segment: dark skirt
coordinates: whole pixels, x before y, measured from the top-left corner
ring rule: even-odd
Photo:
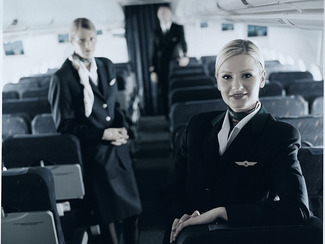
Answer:
[[[140,199],[129,153],[127,145],[118,146],[114,146],[110,144],[101,144],[96,147],[84,147],[83,153],[84,163],[84,174],[86,177],[86,193],[93,209],[96,219],[101,224],[116,222],[140,214],[142,210]]]

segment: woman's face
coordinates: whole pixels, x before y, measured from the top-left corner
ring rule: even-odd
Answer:
[[[247,111],[255,107],[257,100],[258,102],[259,89],[264,87],[265,81],[265,71],[261,71],[261,68],[257,61],[250,56],[241,54],[242,55],[237,55],[227,59],[220,67],[217,77],[217,83],[223,99],[226,104],[235,112],[240,112]]]
[[[71,39],[71,43],[75,53],[82,57],[82,58],[91,59],[93,56],[96,48],[97,40],[97,34],[95,30],[91,30],[83,28],[79,28]]]

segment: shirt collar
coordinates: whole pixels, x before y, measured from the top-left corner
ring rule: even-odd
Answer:
[[[173,22],[170,22],[166,24],[162,24],[160,25],[163,32],[165,32],[169,30],[170,30],[172,23]]]
[[[239,133],[242,128],[257,114],[261,107],[261,103],[258,101],[256,105],[256,107],[254,111],[246,116],[230,131],[230,124],[228,110],[227,111],[223,121],[222,127],[218,134],[219,148],[219,152],[221,156],[227,148],[232,142]]]

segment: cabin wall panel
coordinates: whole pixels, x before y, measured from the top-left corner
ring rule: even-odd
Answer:
[[[323,55],[321,55],[322,45],[321,46],[323,32],[319,30],[313,30],[295,29],[283,27],[275,27],[269,26],[267,36],[265,37],[247,37],[247,24],[241,23],[234,23],[234,30],[222,31],[221,29],[222,23],[226,23],[228,22],[212,21],[208,21],[208,28],[200,28],[200,22],[185,24],[185,33],[188,44],[188,55],[199,58],[206,55],[216,55],[224,44],[233,39],[240,38],[249,39],[253,41],[261,48],[265,55],[265,60],[278,59],[284,64],[297,66],[297,69],[302,70],[308,70],[312,72],[316,80],[322,79],[322,71]]]
[[[48,69],[59,68],[67,57],[73,52],[69,43],[59,43],[57,35],[58,33],[52,34],[41,34],[37,35],[33,34],[16,36],[17,37],[4,37],[4,42],[11,42],[17,40],[23,40],[24,55],[5,56],[3,53],[3,84],[10,82],[18,82],[19,78],[25,76],[29,76],[41,73],[45,73]],[[128,62],[128,56],[125,37],[121,36],[115,37],[110,31],[103,31],[103,34],[98,36],[98,44],[95,54],[97,56],[106,57],[117,63],[122,62]],[[64,31],[59,34],[64,34]]]

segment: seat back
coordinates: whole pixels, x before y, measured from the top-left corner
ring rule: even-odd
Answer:
[[[179,125],[187,123],[193,115],[202,112],[206,112],[220,110],[226,110],[228,106],[224,103],[222,99],[215,99],[213,100],[208,100],[196,101],[181,103],[177,103],[172,105],[170,111],[170,130],[173,131],[173,127],[174,128]]]
[[[216,81],[212,78],[208,76],[204,75],[205,76],[198,76],[182,78],[177,78],[170,80],[169,85],[169,90],[171,91],[175,89],[182,88],[192,87],[203,86],[214,86],[216,85]]]
[[[55,189],[57,200],[82,198],[85,192],[84,188],[82,172],[82,160],[79,141],[75,136],[64,134],[44,134],[42,135],[36,135],[16,136],[9,138],[3,142],[2,150],[3,158],[3,163],[6,168],[31,167],[44,166],[50,169],[54,177]]]
[[[285,91],[281,83],[277,82],[272,82],[274,83],[269,83],[265,84],[265,86],[261,89],[259,95],[261,96],[259,97],[272,96],[283,96],[285,95]]]
[[[7,214],[3,217],[1,222],[2,226],[1,231],[2,231],[1,240],[2,243],[6,243],[17,244],[26,243],[41,244],[45,243],[52,244],[57,244],[58,242],[54,220],[53,212],[47,211],[39,211],[35,212],[29,212],[11,213]]]
[[[191,101],[210,100],[215,99],[219,99],[221,98],[221,94],[217,87],[215,86],[199,86],[195,87],[181,88],[173,90],[172,90],[169,95],[169,99],[170,105],[171,106],[176,103],[181,103]]]
[[[324,85],[323,81],[316,81],[310,80],[312,81],[307,81],[303,82],[303,81],[294,82],[289,84],[286,93],[288,95],[301,95],[305,100],[309,102],[312,99],[316,97],[323,96],[323,91]]]
[[[23,91],[22,94],[22,99],[31,98],[38,98],[47,99],[48,95],[48,89],[47,87],[45,88],[37,88]]]
[[[323,147],[301,147],[298,152],[298,157],[300,164],[306,183],[309,199],[309,206],[314,215],[323,220]]]
[[[274,72],[270,73],[268,78],[270,82],[275,82],[273,81],[279,82],[283,85],[284,89],[287,89],[288,85],[295,81],[301,80],[312,79],[313,79],[313,75],[310,72],[306,71],[282,71],[280,72]]]
[[[323,96],[319,96],[321,97],[317,97],[311,101],[310,102],[309,104],[310,114],[315,115],[323,115],[323,104],[324,106]]]
[[[195,76],[200,76],[207,75],[202,65],[196,64],[198,65],[191,65],[183,67],[176,67],[171,70],[169,76],[169,80],[173,79],[174,78],[181,78]]]
[[[51,113],[47,113],[45,114],[39,114],[34,117],[31,123],[31,130],[32,134],[42,134],[53,133],[57,133],[57,132],[53,118],[52,114]]]
[[[212,77],[216,76],[215,75],[215,69],[216,55],[211,55],[213,56],[203,56],[200,58],[200,62],[201,62],[205,69],[207,74]]]
[[[300,96],[279,96],[273,97],[260,97],[260,100],[270,114],[275,117],[304,116],[308,115],[308,105],[306,101]]]
[[[13,91],[3,91],[2,94],[2,100],[8,100],[15,99],[19,99],[19,95],[20,96],[18,91],[11,90]]]
[[[42,99],[32,98],[26,99],[28,98],[21,100],[11,100],[3,101],[2,108],[2,110],[3,114],[7,114],[24,113],[28,114],[28,115],[31,121],[33,117],[38,114],[45,113],[51,113],[51,110],[50,105],[48,100],[44,98]]]
[[[305,143],[305,145],[322,146],[323,146],[323,117],[321,116],[301,116],[303,117],[299,117],[279,118],[279,120],[286,122],[292,125],[297,128],[301,135],[302,144],[303,143]]]
[[[18,92],[20,98],[25,91],[29,90],[47,88],[49,87],[50,82],[52,74],[50,73],[46,73],[48,74],[43,74],[39,75],[24,77],[20,78],[19,82],[17,83],[8,83],[4,85],[3,91],[14,91]]]
[[[2,114],[2,138],[4,141],[7,137],[19,134],[30,134],[30,127],[26,117],[25,117],[21,114],[22,115],[16,114],[11,114],[13,115],[8,114],[4,114],[3,116]]]
[[[33,168],[26,168],[14,169],[2,172],[2,206],[5,213],[8,217],[8,220],[6,217],[2,219],[2,237],[3,243],[11,243],[18,238],[19,242],[18,230],[25,231],[26,236],[24,241],[15,243],[64,243],[64,237],[59,216],[56,209],[56,203],[53,177],[51,171],[45,168],[37,167]],[[43,228],[47,229],[45,233],[53,237],[53,231],[46,228],[51,227],[51,215],[54,219],[56,233],[58,242],[53,241],[45,239],[40,239],[44,233],[40,233]],[[13,226],[12,220],[22,220]],[[35,221],[35,217],[40,217],[40,220]],[[33,241],[27,241],[30,237]],[[20,219],[13,218],[18,216]],[[18,229],[14,227],[18,225]],[[4,241],[10,239],[9,242]]]
[[[189,68],[201,66],[201,62],[200,64],[196,57],[188,57],[189,59],[189,63],[185,66],[181,66],[179,65],[179,61],[175,59],[170,61],[169,66],[170,72],[173,72],[174,69],[189,69]]]
[[[42,135],[19,135],[9,138],[3,142],[2,149],[3,157],[2,157],[4,164],[8,168],[39,166],[41,162],[47,165],[74,164],[81,164],[82,161],[79,141],[75,136],[67,134],[46,134]]]

